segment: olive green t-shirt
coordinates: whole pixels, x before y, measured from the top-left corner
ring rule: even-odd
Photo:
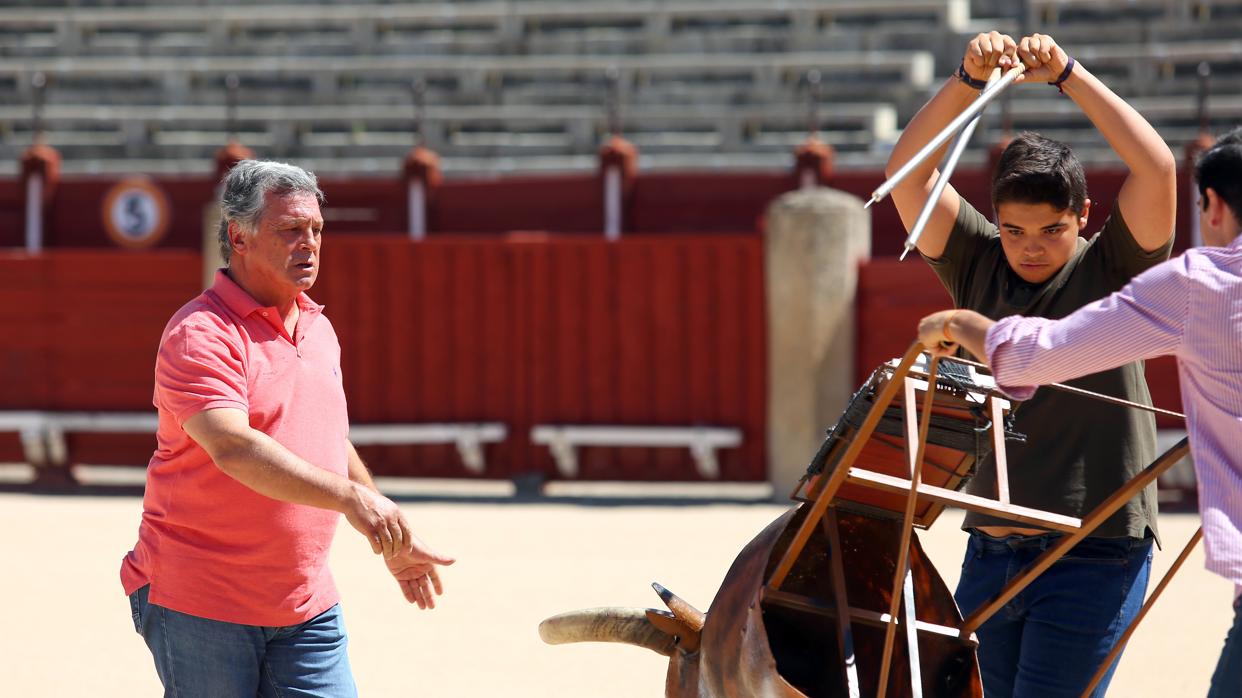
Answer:
[[[1025,443],[1007,442],[1009,485],[1012,503],[1082,518],[1156,458],[1154,415],[1148,412],[1043,388],[1016,408],[1014,430],[1027,436]],[[953,298],[956,307],[974,310],[996,321],[1011,314],[1058,319],[1123,287],[1135,275],[1169,258],[1172,240],[1155,252],[1145,252],[1132,236],[1116,205],[1099,233],[1089,240],[1078,238],[1076,250],[1059,273],[1041,284],[1026,283],[1011,269],[1003,253],[998,228],[962,198],[960,210],[943,254],[938,260],[925,257]],[[1068,382],[1072,386],[1142,404],[1151,405],[1142,360]],[[1151,484],[1096,530],[1095,536],[1142,538],[1156,533],[1156,486]],[[966,491],[983,496],[996,497],[995,459],[991,455],[981,463]],[[962,527],[1024,525],[970,511]]]

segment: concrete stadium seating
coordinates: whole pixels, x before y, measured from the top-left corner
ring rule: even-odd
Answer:
[[[74,10],[70,15],[61,9],[13,9],[5,12],[6,31],[18,39],[7,46],[12,50],[71,55],[137,50],[145,55],[182,46],[220,54],[263,53],[271,50],[271,39],[314,36],[354,52],[371,53],[393,38],[484,37],[495,48],[521,53],[524,44],[559,35],[615,33],[638,35],[647,53],[665,52],[687,37],[733,28],[773,27],[786,29],[787,43],[811,45],[822,26],[842,24],[860,26],[875,22],[914,22],[955,30],[963,29],[969,17],[965,0],[845,0],[829,3],[798,0],[776,4],[741,0],[722,2],[698,0],[615,2],[561,2],[375,3],[302,4],[292,13],[289,5],[200,5],[180,6],[167,2],[153,2],[145,6]],[[317,47],[301,44],[301,51],[315,51]],[[401,43],[401,52],[410,52],[409,44]]]
[[[808,71],[819,71],[819,135],[838,149],[840,167],[878,168],[899,129],[955,67],[967,37],[993,26],[1018,35],[1022,26],[1050,33],[1126,99],[1150,99],[1157,126],[1174,147],[1195,136],[1193,75],[1200,61],[1210,62],[1217,94],[1242,94],[1242,0],[1030,0],[1023,4],[984,0],[666,0],[567,0],[244,3],[226,0],[0,0],[0,173],[13,173],[19,153],[31,142],[31,76],[39,70],[49,77],[45,123],[49,142],[62,151],[65,172],[210,172],[212,154],[228,134],[226,76],[238,75],[240,104],[234,129],[259,155],[286,158],[347,172],[392,171],[413,140],[410,83],[416,77],[426,82],[424,135],[450,173],[593,168],[595,150],[610,128],[605,106],[613,89],[619,97],[621,129],[641,148],[643,168],[750,167],[776,170],[790,166],[790,150],[808,133]],[[1062,97],[1034,86],[1015,90],[1014,124],[1064,135],[1089,159],[1110,157],[1106,144]],[[991,116],[965,160],[981,162],[998,119]],[[1237,115],[1228,100],[1216,99],[1215,125],[1228,126]]]
[[[1067,23],[1084,22],[1114,21],[1119,18],[1194,18],[1200,20],[1232,15],[1236,16],[1242,4],[1239,0],[1027,0],[1027,21],[1033,26],[1043,26],[1053,29]]]

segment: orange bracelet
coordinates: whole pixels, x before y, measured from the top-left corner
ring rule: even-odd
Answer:
[[[946,319],[942,325],[942,333],[947,341],[951,343],[958,343],[951,336],[949,332],[949,326],[952,320],[962,309],[958,308],[959,309],[954,309]]]

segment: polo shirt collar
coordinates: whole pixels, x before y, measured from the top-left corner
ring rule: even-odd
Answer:
[[[227,307],[240,317],[248,317],[253,313],[264,310],[275,310],[263,306],[241,287],[226,273],[226,269],[221,268],[217,270],[211,289]],[[296,299],[299,308],[304,315],[304,322],[300,321],[299,325],[309,327],[309,322],[312,318],[321,314],[324,306],[315,303],[306,293],[301,292]]]

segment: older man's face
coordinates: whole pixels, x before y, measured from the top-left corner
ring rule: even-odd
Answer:
[[[301,192],[280,195],[268,193],[265,200],[265,210],[257,225],[247,257],[247,266],[255,273],[263,277],[266,285],[272,288],[285,290],[294,296],[311,288],[317,277],[320,261],[321,235],[324,224],[318,201],[313,194]]]

